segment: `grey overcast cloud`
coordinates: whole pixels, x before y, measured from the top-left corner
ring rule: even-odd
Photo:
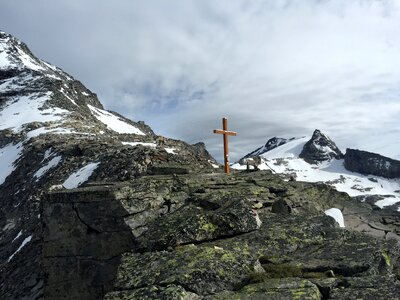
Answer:
[[[334,140],[343,151],[348,147],[372,151],[400,159],[399,141],[400,131],[400,0],[385,1],[371,0],[251,0],[115,0],[111,1],[99,0],[0,0],[0,29],[14,35],[26,43],[37,56],[60,67],[80,81],[99,96],[106,109],[116,111],[136,121],[143,120],[159,134],[193,143],[203,141],[217,160],[222,161],[222,138],[211,131],[221,127],[221,117],[228,116],[230,129],[238,132],[238,136],[230,138],[231,162],[261,145],[272,136],[286,137],[309,135],[317,127]]]

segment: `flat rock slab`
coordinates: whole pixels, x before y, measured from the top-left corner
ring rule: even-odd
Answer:
[[[354,299],[373,300],[395,300],[399,299],[400,295],[400,283],[393,278],[385,276],[369,276],[371,277],[353,278],[346,278],[342,281],[338,287],[333,289],[329,295],[329,299],[336,300],[350,300]]]
[[[235,299],[242,300],[243,299],[256,300],[268,299],[281,300],[289,300],[293,299],[310,300],[321,300],[321,295],[317,286],[308,280],[297,278],[285,278],[283,279],[271,279],[260,283],[247,285],[237,292],[225,292],[208,297],[204,299],[226,300]]]

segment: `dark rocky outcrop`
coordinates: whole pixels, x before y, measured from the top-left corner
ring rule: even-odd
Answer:
[[[346,153],[344,157],[344,165],[346,169],[353,172],[357,172],[362,174],[379,176],[389,178],[400,178],[400,161],[389,158],[378,154],[360,150],[352,149],[346,149]]]
[[[213,164],[218,165],[217,161],[213,158],[206,148],[205,144],[203,142],[199,142],[197,143],[192,145],[196,154],[200,157],[201,157]]]
[[[105,299],[264,299],[345,299],[353,292],[359,296],[375,295],[376,299],[394,299],[400,291],[398,276],[400,249],[393,239],[379,239],[364,233],[374,233],[360,227],[360,232],[352,231],[355,216],[364,216],[366,222],[378,222],[383,218],[367,204],[363,204],[324,185],[282,181],[278,176],[262,171],[250,173],[180,175],[142,177],[132,182],[96,185],[69,191],[53,192],[43,204],[44,240],[45,296],[60,299],[74,291],[76,298],[99,299],[106,293]],[[323,211],[331,207],[341,207],[349,230],[339,228],[331,217],[325,216]],[[271,205],[279,199],[292,207],[292,214],[276,214],[271,211]],[[394,234],[397,224],[386,224],[386,229]],[[361,290],[362,282],[369,288],[368,292]]]
[[[334,158],[337,159],[343,159],[343,154],[333,141],[319,130],[317,128],[313,134],[312,138],[305,144],[302,151],[299,156],[305,160],[310,163],[317,163],[323,161],[330,160]]]

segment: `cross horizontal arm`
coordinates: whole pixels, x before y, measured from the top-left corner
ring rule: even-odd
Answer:
[[[237,133],[232,131],[218,130],[214,130],[213,132],[217,134],[224,134],[232,136],[236,136],[237,134]]]

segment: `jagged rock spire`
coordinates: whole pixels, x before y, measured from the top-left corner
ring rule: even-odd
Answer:
[[[333,141],[327,136],[320,131],[321,130],[316,129],[313,134],[312,138],[305,144],[302,151],[299,156],[305,160],[310,163],[317,163],[323,161],[330,160],[334,158],[337,159],[341,159],[345,156],[343,154]]]

